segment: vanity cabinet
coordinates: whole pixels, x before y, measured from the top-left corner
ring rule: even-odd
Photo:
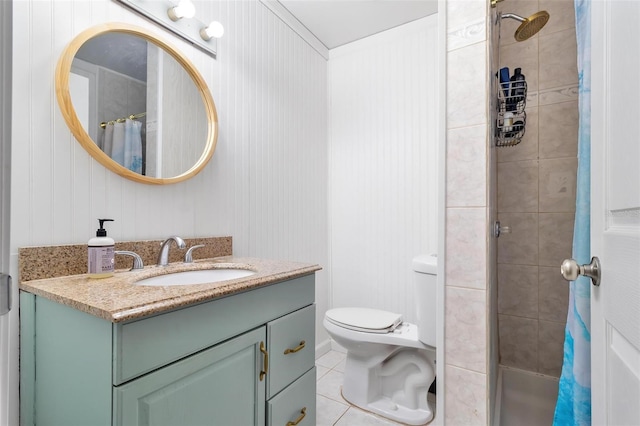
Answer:
[[[221,425],[315,425],[315,332],[314,275],[312,274],[124,323],[110,322],[65,305],[21,291],[21,425],[27,425]]]

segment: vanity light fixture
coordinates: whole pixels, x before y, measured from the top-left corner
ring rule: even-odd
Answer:
[[[208,41],[214,38],[221,38],[224,33],[224,28],[222,24],[216,21],[212,21],[208,26],[201,29],[200,34],[203,40]]]
[[[196,15],[196,9],[193,0],[114,0],[129,8],[154,22],[198,48],[211,55],[215,58],[217,50],[217,38],[221,37],[224,31],[222,24],[216,23],[206,24],[210,22],[211,16],[202,21]]]
[[[196,10],[194,4],[189,0],[180,0],[178,4],[168,9],[167,14],[172,21],[177,21],[183,18],[194,18]]]

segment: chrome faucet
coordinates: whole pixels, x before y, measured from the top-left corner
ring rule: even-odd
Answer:
[[[169,248],[171,241],[175,242],[178,248],[183,249],[186,247],[185,243],[183,239],[177,236],[173,236],[166,239],[161,245],[160,252],[158,257],[157,266],[168,266]]]

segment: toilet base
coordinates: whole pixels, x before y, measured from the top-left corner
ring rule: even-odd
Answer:
[[[411,409],[397,404],[387,397],[383,397],[364,406],[361,406],[352,402],[345,398],[343,393],[342,397],[353,405],[365,410],[389,419],[395,421],[410,425],[423,425],[429,422],[433,419],[433,411],[429,409]]]

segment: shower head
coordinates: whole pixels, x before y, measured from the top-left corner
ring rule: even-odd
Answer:
[[[515,19],[521,23],[515,32],[514,36],[517,42],[523,41],[528,39],[541,30],[548,21],[550,17],[549,13],[546,11],[540,11],[527,18],[524,18],[516,14],[508,13],[500,14],[500,19],[507,18]]]

